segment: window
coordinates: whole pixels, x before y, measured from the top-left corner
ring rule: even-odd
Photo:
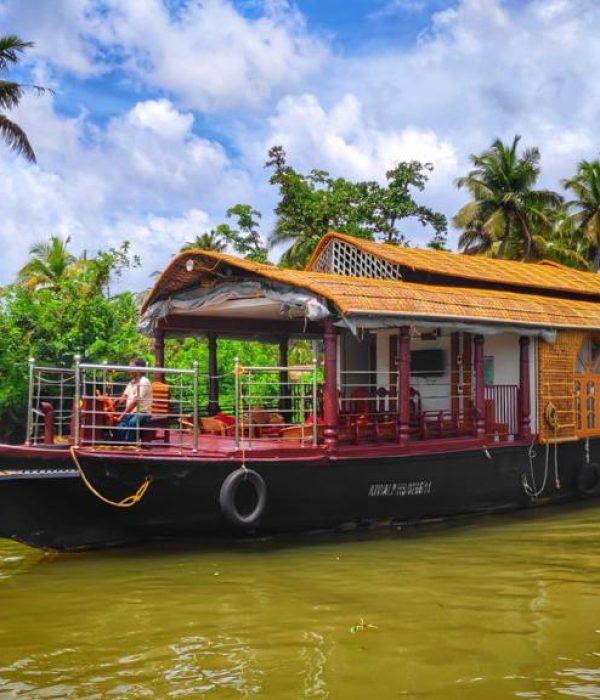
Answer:
[[[484,384],[488,385],[494,383],[494,356],[486,356],[484,359]]]
[[[600,432],[600,425],[596,418],[596,398],[600,393],[600,337],[589,336],[581,345],[575,364],[574,387],[575,428],[577,433],[583,436]]]

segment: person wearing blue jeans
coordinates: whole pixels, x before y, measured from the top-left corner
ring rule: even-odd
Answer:
[[[130,363],[131,371],[131,378],[117,404],[124,403],[124,409],[118,419],[117,427],[120,441],[129,442],[135,442],[142,426],[150,419],[152,407],[152,388],[149,379],[141,373],[140,368],[145,367],[145,362],[137,357]]]

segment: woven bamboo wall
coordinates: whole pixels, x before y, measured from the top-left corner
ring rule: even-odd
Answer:
[[[540,340],[538,359],[538,418],[539,434],[542,439],[567,438],[575,435],[575,416],[574,383],[575,364],[580,347],[587,334],[581,331],[559,331],[554,345]],[[557,433],[547,422],[544,416],[545,408],[550,401],[556,407],[559,426]]]

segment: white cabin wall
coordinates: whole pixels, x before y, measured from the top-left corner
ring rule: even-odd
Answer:
[[[493,384],[502,384],[519,385],[519,359],[520,355],[519,338],[517,334],[502,333],[497,335],[485,336],[484,345],[484,357],[494,357],[494,371]]]
[[[450,333],[444,330],[443,335],[434,340],[422,340],[418,338],[411,338],[411,350],[442,349],[444,353],[444,373],[438,377],[425,377],[411,376],[411,387],[420,392],[422,401],[422,410],[450,410]],[[389,388],[389,339],[391,335],[396,335],[396,331],[389,329],[375,331],[376,343],[376,366],[377,386]]]

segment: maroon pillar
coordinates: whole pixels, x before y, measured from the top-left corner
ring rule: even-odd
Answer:
[[[279,376],[279,409],[281,413],[285,414],[286,422],[289,422],[291,407],[290,394],[289,373],[287,369],[289,363],[288,355],[289,347],[288,337],[280,338],[279,347],[279,366],[286,369],[280,369]]]
[[[530,415],[531,411],[530,394],[529,350],[530,344],[529,337],[524,336],[519,338],[520,350],[520,389],[519,396],[520,400],[519,411],[519,429],[520,437],[528,440],[531,436],[531,426]]]
[[[330,450],[334,449],[337,445],[338,433],[338,411],[337,368],[337,334],[332,320],[329,318],[324,321],[324,381],[323,404],[325,429],[324,430],[324,440],[326,448]]]
[[[460,333],[456,332],[452,332],[450,338],[450,373],[451,385],[450,389],[451,403],[451,412],[453,420],[458,422],[460,411],[460,399],[459,392],[460,370],[458,363]]]
[[[217,344],[217,335],[213,332],[207,333],[208,345],[208,367],[209,381],[208,414],[212,416],[216,415],[220,411],[218,398],[219,396],[218,373]]]
[[[410,327],[404,326],[399,329],[398,338],[398,350],[397,354],[398,360],[398,441],[400,445],[407,445],[409,438],[410,404]]]
[[[164,353],[165,351],[165,332],[161,329],[156,329],[154,332],[154,348],[155,366],[160,367],[164,367],[165,357]],[[159,381],[163,381],[164,377],[163,373],[158,373],[155,378]]]
[[[474,362],[475,384],[475,436],[478,438],[484,438],[486,433],[485,418],[485,402],[484,379],[484,339],[482,335],[475,335],[473,339],[474,343]]]

